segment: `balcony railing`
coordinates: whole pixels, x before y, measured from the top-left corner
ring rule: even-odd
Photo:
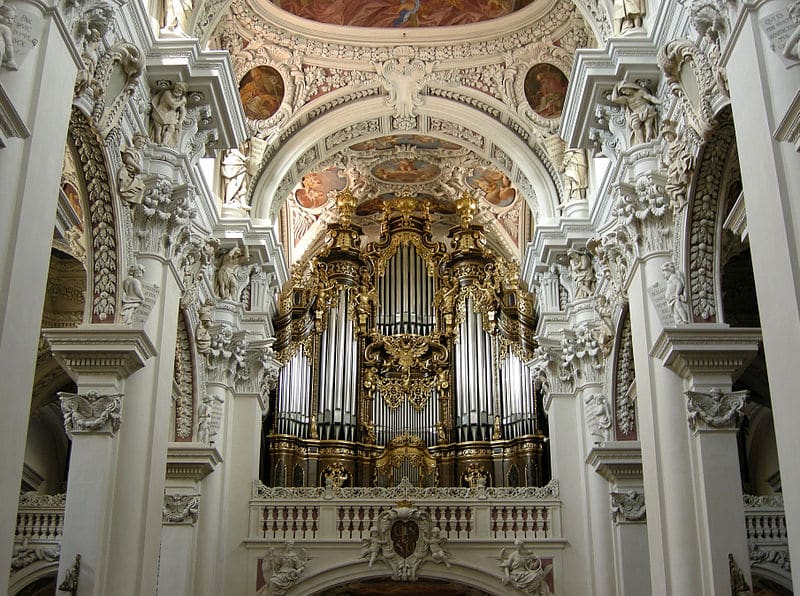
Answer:
[[[789,574],[791,568],[783,502],[782,495],[759,496],[744,495],[744,509],[751,564],[773,564]]]
[[[409,503],[428,514],[434,526],[438,527],[450,543],[471,541],[490,542],[505,542],[522,539],[528,542],[549,542],[562,540],[558,482],[552,481],[544,487],[516,488],[417,488],[405,482],[394,488],[322,488],[295,488],[267,487],[256,481],[251,502],[251,541],[328,541],[361,543],[384,510],[391,509],[401,502]]]
[[[37,562],[51,563],[58,560],[63,532],[64,518],[65,494],[45,495],[35,493],[22,493],[19,498],[17,521],[11,565],[12,576]]]

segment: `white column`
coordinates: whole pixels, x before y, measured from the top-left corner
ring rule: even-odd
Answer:
[[[730,328],[726,325],[702,324],[663,330],[654,350],[654,356],[663,359],[666,365],[687,380],[688,417],[696,509],[701,535],[701,562],[705,594],[726,595],[730,592],[730,577],[728,555],[732,554],[745,576],[749,578],[749,552],[745,525],[737,440],[736,436],[745,399],[744,392],[731,393],[733,381],[757,353],[761,334],[759,329]]]
[[[776,0],[741,3],[723,59],[728,75],[747,215],[747,222],[764,342],[781,475],[790,550],[794,554],[800,553],[800,468],[794,464],[800,449],[800,434],[796,429],[796,420],[800,419],[800,403],[796,397],[797,355],[800,351],[800,268],[797,256],[800,252],[800,211],[797,200],[800,195],[800,162],[795,146],[779,139],[797,133],[797,112],[800,107],[800,61],[784,62],[771,46],[760,20],[784,10],[784,17],[778,16],[778,22],[786,23],[785,10],[790,3]],[[800,585],[800,566],[795,566],[792,572],[794,586]]]
[[[195,555],[195,549],[197,537],[195,530],[200,508],[200,495],[192,491],[178,491],[172,488],[165,495],[162,516],[163,525],[161,537],[158,589],[157,594],[165,596],[190,596],[195,593],[193,587]]]
[[[0,460],[0,478],[4,478],[0,495],[0,569],[9,569],[16,518],[19,483],[22,471],[38,338],[50,255],[51,233],[54,225],[72,92],[77,66],[71,49],[72,41],[56,24],[56,14],[42,14],[42,5],[8,0],[5,4],[33,21],[32,37],[37,43],[27,54],[17,51],[18,70],[12,71],[0,66],[0,112],[5,116],[15,116],[30,134],[25,138],[4,138],[0,145],[0,239],[0,372],[6,397],[0,424],[0,434],[4,439],[3,456]],[[0,573],[0,593],[7,593],[8,573]],[[41,93],[42,85],[46,85],[47,93]]]
[[[613,520],[612,537],[617,594],[621,596],[648,596],[651,592],[650,566],[640,447],[637,441],[614,442],[610,441],[594,448],[587,461],[606,482],[604,501],[609,519]]]
[[[148,287],[158,286],[158,296],[144,325],[145,330],[158,348],[158,354],[145,368],[132,375],[126,383],[126,422],[119,434],[118,473],[114,496],[115,519],[111,531],[109,555],[112,562],[105,593],[140,595],[155,594],[156,590],[169,433],[174,358],[180,293],[177,273],[170,261],[156,254],[140,254],[138,263],[144,267],[143,283]]]
[[[80,553],[81,559],[78,594],[100,596],[107,593],[106,579],[111,562],[109,558],[109,535],[116,520],[113,503],[116,478],[121,471],[118,467],[118,432],[126,413],[125,380],[133,371],[140,368],[156,351],[149,339],[142,331],[119,326],[90,325],[77,329],[52,329],[45,332],[55,356],[77,383],[79,394],[61,394],[66,429],[72,440],[59,573],[61,579]]]
[[[685,401],[682,379],[650,357],[650,351],[663,326],[648,295],[648,286],[664,281],[660,266],[669,260],[668,253],[652,253],[637,265],[628,291],[637,388],[639,434],[642,453],[652,588],[653,595],[701,594],[699,530],[695,517],[690,453]]]

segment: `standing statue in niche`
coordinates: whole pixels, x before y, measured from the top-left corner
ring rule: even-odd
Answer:
[[[594,294],[596,283],[596,276],[592,264],[592,259],[590,253],[585,249],[568,249],[568,255],[571,272],[575,290],[575,299],[589,298]]]
[[[145,189],[145,185],[141,177],[142,171],[142,165],[141,152],[147,141],[147,137],[138,133],[133,136],[132,143],[121,152],[122,167],[119,169],[117,178],[119,194],[123,201],[130,205],[141,204]]]
[[[257,172],[262,157],[266,148],[266,143],[261,139],[254,137],[242,143],[238,148],[229,149],[224,152],[221,164],[221,175],[223,182],[223,203],[236,206],[245,209],[249,209],[248,200],[248,194],[249,184]]]
[[[567,201],[585,200],[588,187],[588,169],[586,153],[585,149],[569,149],[564,152],[563,161],[564,172],[563,172],[565,199]]]
[[[504,572],[504,576],[501,580],[503,584],[509,584],[526,594],[538,596],[551,596],[552,593],[545,579],[552,569],[552,563],[544,565],[541,559],[525,548],[523,540],[517,539],[514,544],[516,548],[507,555],[505,547],[501,551],[501,561],[500,565]]]
[[[661,100],[651,94],[648,89],[635,83],[627,81],[621,81],[615,85],[610,98],[612,102],[625,108],[625,115],[627,124],[630,131],[630,137],[629,141],[631,145],[645,143],[655,140],[657,133],[657,123],[658,115],[657,106],[661,104]]]
[[[617,31],[620,34],[630,31],[643,28],[643,18],[646,13],[646,4],[645,0],[614,0],[613,7],[613,16]]]
[[[128,271],[128,275],[123,282],[123,287],[121,315],[123,322],[128,324],[132,323],[134,314],[144,301],[144,292],[143,285],[141,280],[144,273],[144,266],[136,264],[130,267]]]
[[[178,145],[179,131],[187,115],[187,95],[188,87],[186,83],[176,81],[171,89],[166,89],[155,94],[151,102],[149,130],[150,137],[155,143],[176,149]]]
[[[15,59],[15,51],[12,34],[16,17],[16,12],[13,7],[4,5],[0,1],[0,67],[4,67],[9,70],[15,71],[19,69]]]
[[[189,17],[193,8],[193,4],[192,0],[165,0],[163,8],[164,12],[163,21],[163,26],[160,32],[161,36],[172,37],[189,37],[188,32]]]
[[[246,245],[243,253],[239,246],[236,246],[222,256],[218,269],[216,277],[217,292],[221,299],[226,300],[239,301],[241,293],[249,278],[251,270],[251,266],[247,264],[250,259],[249,251]]]
[[[661,270],[666,280],[665,293],[666,300],[672,313],[675,325],[689,324],[690,320],[690,314],[688,305],[688,301],[684,276],[677,270],[672,262],[668,261],[661,266]]]

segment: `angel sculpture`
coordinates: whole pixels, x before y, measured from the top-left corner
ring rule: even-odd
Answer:
[[[378,526],[372,526],[370,529],[370,537],[362,539],[362,550],[361,554],[362,558],[369,558],[368,566],[372,567],[374,563],[382,557],[384,546],[386,546],[388,542],[386,538],[382,536]]]
[[[553,567],[552,563],[544,565],[541,559],[525,548],[524,543],[521,539],[516,539],[514,549],[506,556],[506,548],[502,548],[500,557],[501,561],[500,565],[504,572],[504,576],[501,580],[503,584],[510,584],[526,594],[534,596],[553,596],[546,579]]]
[[[446,538],[441,535],[441,530],[437,527],[433,527],[428,536],[424,538],[429,548],[430,555],[434,562],[445,565],[449,568],[451,564],[449,560],[450,554],[446,547]]]
[[[70,433],[86,431],[106,431],[117,432],[121,424],[121,406],[122,394],[101,395],[95,392],[89,392],[84,395],[64,392],[60,392],[59,396],[61,400],[65,429]]]
[[[267,572],[271,574],[265,587],[259,592],[259,596],[282,596],[297,582],[304,571],[309,559],[306,548],[295,549],[293,541],[288,541],[283,549],[270,548],[268,557],[264,558],[268,567]]]
[[[235,246],[222,256],[218,269],[216,277],[218,294],[222,300],[229,300],[238,301],[244,288],[247,283],[252,267],[245,264],[251,259],[246,245],[244,252],[237,246]]]

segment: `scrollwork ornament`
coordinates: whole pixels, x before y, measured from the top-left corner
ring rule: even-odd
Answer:
[[[93,84],[95,103],[92,113],[92,117],[101,136],[107,137],[117,125],[124,110],[135,91],[140,78],[144,69],[144,57],[140,49],[134,45],[126,42],[119,42],[114,45],[100,57],[93,75]],[[108,91],[112,78],[117,72],[121,72],[124,78],[123,86],[114,97],[107,97]]]
[[[165,494],[162,512],[162,523],[167,525],[186,524],[193,525],[197,523],[199,512],[199,501],[200,495],[194,494]]]
[[[646,520],[646,511],[645,496],[643,492],[632,490],[624,492],[610,492],[612,518],[615,524],[630,522],[640,522]]]
[[[105,433],[115,435],[119,430],[122,420],[122,394],[114,394],[106,395],[91,391],[85,394],[78,394],[63,392],[59,392],[64,419],[65,430],[71,437],[77,434],[96,433]]]
[[[740,422],[745,402],[749,395],[749,391],[745,390],[725,393],[719,387],[714,387],[708,393],[692,391],[686,391],[689,427],[694,431],[705,429],[724,429],[735,430]]]

